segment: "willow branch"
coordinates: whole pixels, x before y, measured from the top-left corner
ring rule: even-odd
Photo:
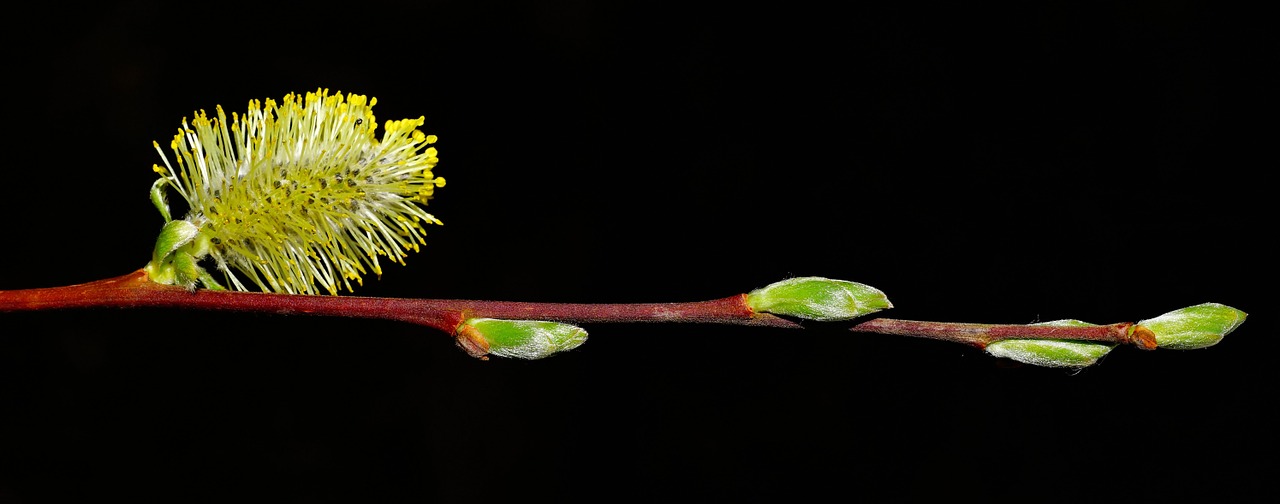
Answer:
[[[605,304],[557,303],[308,295],[223,291],[204,289],[188,290],[182,287],[158,284],[149,280],[143,269],[122,276],[72,286],[0,291],[0,312],[96,308],[176,308],[255,313],[292,314],[389,320],[413,323],[437,329],[452,335],[464,321],[472,318],[529,319],[584,323],[665,322],[728,324],[788,328],[800,328],[797,322],[765,313],[756,313],[747,306],[745,294],[707,301],[694,302]]]
[[[892,306],[882,292],[864,284],[818,277],[791,278],[747,293],[707,301],[664,303],[545,303],[443,299],[427,299],[264,293],[191,288],[154,282],[147,267],[122,276],[70,286],[0,291],[0,312],[106,308],[165,308],[376,319],[406,322],[437,329],[453,337],[456,343],[472,356],[486,360],[489,355],[536,360],[583,344],[587,333],[572,323],[691,323],[800,328],[799,320],[835,322],[856,319]],[[855,332],[918,337],[961,343],[986,350],[993,355],[1040,366],[1079,367],[1091,365],[1117,345],[1130,345],[1149,350],[1157,348],[1192,349],[1215,345],[1245,320],[1245,312],[1218,303],[1202,303],[1141,321],[1098,325],[1069,320],[1040,324],[986,324],[920,321],[879,318],[866,320],[848,328]]]
[[[960,343],[984,349],[993,342],[1012,339],[1077,340],[1132,345],[1149,350],[1157,348],[1155,334],[1148,328],[1129,322],[1123,322],[1106,325],[1074,326],[959,323],[903,320],[879,318],[857,324],[850,329],[857,332],[919,337]]]

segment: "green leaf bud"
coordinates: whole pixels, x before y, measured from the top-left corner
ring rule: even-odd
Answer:
[[[1159,348],[1180,349],[1195,349],[1208,347],[1216,344],[1246,320],[1247,313],[1231,307],[1216,303],[1205,303],[1165,313],[1157,317],[1138,322],[1138,326],[1145,327],[1153,332]]]
[[[892,307],[885,294],[879,290],[864,284],[818,277],[798,277],[774,283],[762,288],[754,290],[747,294],[747,304],[753,311],[820,321],[839,321],[852,319]]]
[[[459,346],[475,357],[484,359],[489,355],[530,360],[544,358],[556,353],[573,349],[584,343],[587,337],[586,330],[573,325],[555,322],[527,320],[511,320],[480,318],[474,318],[466,321],[459,327],[457,337]]]
[[[1080,368],[1092,365],[1099,359],[1111,351],[1115,344],[1098,342],[1070,340],[1038,339],[1006,339],[991,343],[984,349],[991,355],[1016,361],[1021,363],[1045,367],[1072,368]],[[1094,324],[1072,319],[1066,319],[1039,323],[1030,325],[1061,326],[1093,326]]]

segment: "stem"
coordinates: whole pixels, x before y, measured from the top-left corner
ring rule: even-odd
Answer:
[[[765,313],[757,313],[747,305],[745,294],[698,302],[605,304],[551,303],[305,295],[187,289],[151,282],[142,269],[122,276],[72,286],[0,291],[0,312],[87,308],[120,308],[153,307],[383,319],[417,324],[437,329],[453,336],[464,321],[471,318],[490,318],[516,320],[543,320],[573,323],[617,323],[662,322],[726,324],[788,328],[801,328],[798,322]],[[917,321],[877,318],[854,325],[852,331],[928,338],[962,343],[981,348],[993,342],[1006,339],[1052,339],[1093,341],[1134,345],[1148,350],[1156,347],[1154,334],[1144,327],[1127,322],[1097,326],[1006,325]]]
[[[0,291],[0,312],[84,308],[124,308],[147,307],[180,308],[262,313],[293,314],[381,319],[406,322],[432,327],[454,336],[460,323],[470,318],[527,319],[585,323],[604,322],[669,322],[729,324],[791,328],[800,328],[798,323],[766,313],[755,313],[746,305],[746,296],[741,294],[721,299],[697,302],[609,304],[545,303],[340,296],[326,296],[224,291],[201,289],[190,291],[178,286],[162,285],[149,280],[144,270],[138,270],[123,276],[70,286],[4,291]]]
[[[957,323],[901,320],[879,318],[860,323],[852,327],[852,331],[859,332],[920,337],[962,343],[981,348],[997,341],[1009,339],[1043,339],[1091,341],[1133,345],[1150,350],[1157,348],[1154,333],[1142,326],[1127,322],[1105,325],[1071,326]]]

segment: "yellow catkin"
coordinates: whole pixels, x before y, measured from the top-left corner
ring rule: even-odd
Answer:
[[[247,290],[241,275],[260,290],[303,294],[336,293],[362,284],[362,275],[369,270],[380,276],[379,254],[399,264],[425,240],[422,225],[404,226],[403,221],[441,224],[421,207],[445,181],[432,173],[438,161],[435,136],[419,131],[426,118],[385,121],[381,139],[376,137],[377,122],[371,109],[377,99],[321,89],[304,95],[290,94],[279,100],[251,100],[244,116],[232,112],[230,122],[220,105],[212,117],[202,110],[185,120],[171,143],[177,169],[155,143],[165,164],[152,169],[187,201],[189,212],[185,219],[195,224],[210,242],[209,256],[235,289]]]

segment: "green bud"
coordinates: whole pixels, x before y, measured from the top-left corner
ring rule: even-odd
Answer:
[[[860,283],[816,277],[800,277],[777,282],[747,293],[747,304],[753,311],[820,321],[838,321],[851,319],[893,307],[882,291]]]
[[[1180,349],[1195,349],[1208,347],[1216,344],[1246,320],[1247,313],[1234,308],[1216,303],[1205,303],[1165,313],[1160,316],[1138,322],[1139,326],[1145,327],[1154,333],[1159,348]]]
[[[457,337],[459,345],[474,357],[484,358],[488,355],[532,360],[544,358],[556,353],[573,349],[584,343],[587,337],[586,331],[576,326],[556,322],[525,320],[511,320],[480,318],[474,318],[466,321],[459,327]]]
[[[984,349],[991,355],[1016,361],[1021,363],[1045,367],[1080,368],[1092,365],[1099,359],[1111,351],[1115,344],[1086,341],[1042,339],[1005,339],[990,344]],[[1030,325],[1063,326],[1091,326],[1096,325],[1073,319],[1066,319],[1039,323]]]

